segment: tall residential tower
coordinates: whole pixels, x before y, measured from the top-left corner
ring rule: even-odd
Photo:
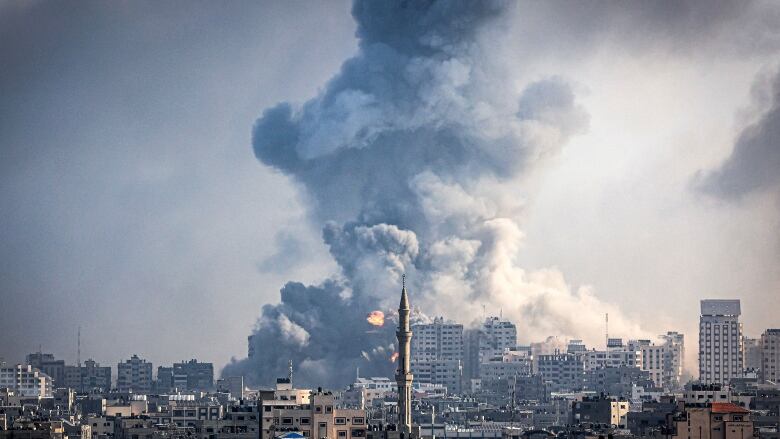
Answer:
[[[702,300],[699,333],[699,379],[702,383],[709,384],[713,383],[728,384],[731,378],[742,377],[743,367],[742,325],[739,321],[740,313],[740,300]]]

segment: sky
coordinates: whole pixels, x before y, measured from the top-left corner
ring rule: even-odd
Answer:
[[[328,158],[335,152],[370,151],[376,137],[359,137],[365,132],[386,133],[484,116],[484,126],[459,127],[455,135],[483,134],[542,146],[507,152],[506,163],[518,162],[518,170],[489,169],[462,181],[433,166],[430,174],[401,162],[392,166],[415,170],[404,183],[419,188],[463,189],[463,209],[489,205],[479,218],[510,218],[503,254],[513,261],[506,275],[533,278],[507,287],[531,291],[539,284],[564,292],[537,315],[559,317],[585,302],[589,306],[560,335],[574,335],[578,319],[598,322],[609,311],[615,337],[650,336],[672,330],[686,333],[688,369],[694,368],[699,299],[741,298],[745,333],[751,336],[780,325],[780,56],[780,8],[771,2],[670,2],[573,5],[564,2],[520,3],[491,10],[463,10],[475,23],[453,23],[445,7],[415,29],[391,20],[393,11],[354,8],[349,2],[150,2],[7,2],[0,3],[0,300],[0,357],[12,363],[41,348],[73,363],[76,359],[76,333],[81,327],[81,356],[111,365],[135,353],[157,364],[195,358],[222,366],[246,356],[247,336],[263,326],[264,306],[280,303],[280,289],[290,280],[317,285],[334,276],[356,292],[364,290],[365,256],[350,257],[353,242],[392,231],[409,253],[413,236],[427,256],[441,249],[436,243],[486,242],[462,212],[436,218],[436,196],[421,197],[420,218],[400,218],[397,230],[376,227],[391,222],[386,215],[372,218],[364,198],[353,200],[348,192],[327,193],[322,181],[344,189],[355,170],[335,167]],[[445,259],[418,260],[416,252],[375,282],[394,299],[397,270],[409,270],[411,284],[430,292],[416,296],[424,312],[462,319],[473,306],[534,322],[518,335],[525,344],[557,329],[541,324],[525,303],[512,314],[513,296],[486,294],[459,307],[464,282],[429,267]],[[379,42],[420,63],[426,87],[387,97],[374,92],[382,118],[347,90],[374,90],[372,67],[386,62],[371,49]],[[306,135],[290,148],[314,166],[303,171],[263,142],[278,132],[270,117],[281,102],[295,109],[287,123]],[[535,124],[503,135],[505,111],[510,101]],[[381,105],[428,104],[419,120],[407,120]],[[581,328],[586,341],[596,347],[602,330],[589,323]],[[445,42],[405,45],[431,36],[428,26]],[[454,216],[459,223],[445,231],[435,225]],[[386,61],[408,73],[419,64]],[[334,183],[310,168],[343,177]],[[453,242],[458,230],[473,239]],[[473,68],[463,79],[459,65]],[[444,296],[457,305],[442,306]]]

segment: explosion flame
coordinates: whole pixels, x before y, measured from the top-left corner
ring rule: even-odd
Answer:
[[[385,316],[383,312],[379,310],[374,310],[376,311],[372,311],[367,315],[366,320],[368,323],[374,326],[381,327],[384,325]]]

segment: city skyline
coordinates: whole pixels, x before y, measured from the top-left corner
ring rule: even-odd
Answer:
[[[744,335],[756,338],[779,323],[780,289],[779,195],[780,29],[776,5],[762,3],[622,5],[618,7],[492,3],[404,11],[382,3],[301,4],[276,2],[192,5],[82,2],[73,4],[6,2],[0,5],[0,55],[10,67],[0,70],[0,208],[2,215],[0,285],[0,354],[11,364],[40,349],[75,364],[79,327],[81,356],[109,366],[136,353],[161,365],[195,357],[232,370],[254,367],[247,358],[247,335],[279,340],[274,356],[281,368],[292,352],[302,367],[343,374],[370,349],[388,349],[393,329],[368,333],[365,316],[372,311],[392,312],[401,273],[409,273],[411,302],[429,317],[443,316],[471,327],[483,312],[512,320],[523,345],[556,335],[596,346],[604,337],[604,314],[610,315],[610,333],[628,340],[678,331],[687,337],[686,368],[695,372],[700,299],[741,299]]]

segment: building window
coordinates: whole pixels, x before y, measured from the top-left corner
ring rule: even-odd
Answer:
[[[335,425],[346,425],[346,418],[344,417],[336,417],[334,423],[335,421]]]
[[[363,425],[364,423],[364,418],[360,417],[354,417],[352,421],[352,424],[357,425]],[[354,434],[353,435],[354,437]]]
[[[300,417],[300,424],[303,425],[310,425],[310,418],[306,417],[302,417],[301,419]]]
[[[347,436],[347,431],[345,430],[342,430],[338,431],[338,437],[341,438],[346,438]]]

